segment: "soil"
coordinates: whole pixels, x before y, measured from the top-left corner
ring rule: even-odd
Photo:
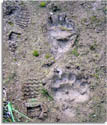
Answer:
[[[45,6],[41,6],[41,2],[37,1],[21,1],[7,1],[3,2],[3,32],[2,53],[3,63],[2,61],[3,93],[3,100],[11,102],[18,111],[23,113],[33,120],[31,122],[48,123],[58,122],[61,123],[78,123],[89,122],[102,123],[106,122],[106,72],[107,74],[106,65],[106,17],[107,11],[106,2],[104,1],[47,1]],[[17,115],[19,118],[20,122],[25,122],[25,119]]]

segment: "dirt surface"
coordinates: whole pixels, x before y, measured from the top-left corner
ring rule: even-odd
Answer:
[[[60,1],[47,1],[45,6],[41,6],[41,2],[35,1],[23,2],[25,1],[17,1],[11,2],[6,0],[3,4],[3,39],[2,46],[3,60],[2,64],[3,84],[3,101],[7,101],[12,102],[13,106],[19,111],[25,114],[35,122],[48,123],[56,122],[77,123],[89,122],[104,123],[106,120],[106,72],[107,74],[106,65],[106,19],[107,9],[105,1]],[[21,122],[25,122],[24,118],[17,116]]]

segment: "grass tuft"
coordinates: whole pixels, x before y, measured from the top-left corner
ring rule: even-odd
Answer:
[[[51,55],[50,54],[46,54],[45,57],[47,59],[51,57]]]
[[[37,56],[39,56],[39,52],[36,50],[33,51],[33,56],[39,57]]]
[[[14,24],[12,22],[8,22],[9,25],[14,26]]]
[[[72,50],[72,54],[77,57],[79,56],[79,54],[77,50],[77,48],[75,48]]]
[[[40,7],[46,7],[46,2],[40,2]]]
[[[53,99],[53,97],[49,95],[48,90],[47,90],[43,88],[41,91],[41,94],[46,97],[50,100],[52,101]]]
[[[94,44],[90,46],[90,50],[94,51],[95,50],[97,46],[96,41],[94,41]]]

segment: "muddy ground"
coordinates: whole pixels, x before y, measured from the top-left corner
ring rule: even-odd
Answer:
[[[89,122],[104,123],[106,120],[106,54],[106,19],[107,9],[105,1],[60,1],[47,1],[45,4],[37,1],[32,1],[26,2],[17,0],[13,2],[8,1],[3,3],[3,31],[2,54],[2,59],[3,95],[3,102],[11,102],[15,109],[23,113],[33,120],[29,122],[39,122],[43,123],[60,122],[72,123],[74,122],[78,123]],[[27,121],[18,114],[14,114],[17,118],[19,122],[25,122]]]

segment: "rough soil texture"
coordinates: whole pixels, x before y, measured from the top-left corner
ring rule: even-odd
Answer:
[[[105,1],[65,1],[67,2],[62,1],[54,2],[50,1],[46,2],[46,7],[40,7],[40,2],[36,1],[32,1],[28,2],[20,1],[12,2],[6,1],[8,2],[3,2],[3,40],[2,44],[3,62],[2,67],[3,65],[2,73],[3,71],[3,89],[6,94],[3,94],[3,99],[11,102],[17,110],[25,114],[34,120],[32,122],[46,122],[50,123],[55,122],[64,122],[68,123],[77,122],[93,122],[102,123],[106,121],[106,72],[107,74],[106,65],[106,19],[107,9]],[[38,53],[37,57],[33,55],[35,49]],[[20,121],[25,122],[25,120],[20,117]],[[46,96],[46,92],[48,93]]]

